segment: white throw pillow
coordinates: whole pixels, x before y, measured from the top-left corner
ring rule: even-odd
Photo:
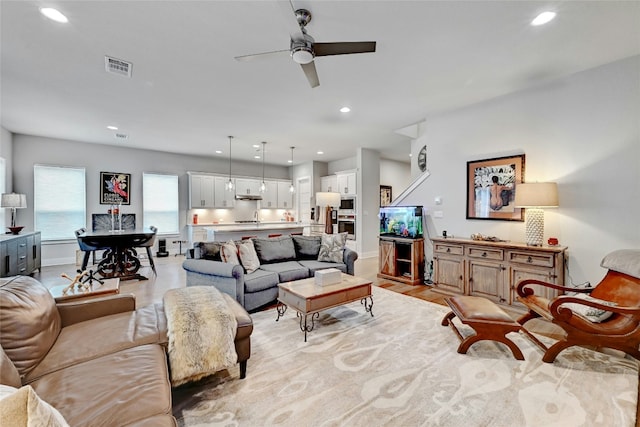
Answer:
[[[30,385],[24,386],[18,389],[8,386],[0,385],[0,425],[5,426],[16,425],[58,427],[69,427],[62,415],[54,408],[46,402],[39,398],[36,393]]]
[[[318,261],[341,263],[343,262],[343,258],[344,248],[346,244],[347,237],[347,233],[340,233],[338,234],[323,234],[322,236],[320,248],[318,256]]]
[[[597,308],[576,303],[568,303],[562,305],[569,308],[574,312],[582,316],[595,323],[600,323],[612,316],[612,312]],[[616,306],[616,303],[598,299],[586,294],[578,294],[571,297],[598,303],[609,306]]]
[[[240,260],[247,273],[251,273],[257,270],[260,266],[260,262],[258,257],[252,239],[247,239],[238,244],[238,251]]]
[[[221,248],[221,256],[222,260],[226,263],[236,264],[240,264],[238,257],[238,249],[234,241],[230,240],[224,244]]]

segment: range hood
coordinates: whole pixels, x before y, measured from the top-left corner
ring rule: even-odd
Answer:
[[[249,201],[262,200],[262,196],[258,194],[236,194],[235,199],[238,200],[245,200]]]

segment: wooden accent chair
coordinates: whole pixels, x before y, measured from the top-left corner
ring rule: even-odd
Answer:
[[[565,337],[548,348],[523,328],[526,333],[539,345],[546,350],[542,361],[552,363],[560,352],[573,345],[603,347],[620,350],[640,360],[640,250],[627,249],[615,251],[605,256],[601,263],[602,268],[609,269],[604,278],[593,288],[569,288],[531,279],[521,281],[517,286],[518,300],[526,306],[529,311],[517,321],[522,325],[533,318],[542,317],[560,326],[566,333]],[[587,294],[598,300],[585,299],[572,295],[560,295],[551,300],[536,295],[531,285],[535,285],[578,294]],[[610,317],[598,322],[577,313],[586,310],[597,312],[611,312]],[[567,304],[572,303],[571,308]]]

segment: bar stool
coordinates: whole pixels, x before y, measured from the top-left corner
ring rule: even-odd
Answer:
[[[179,243],[179,252],[173,256],[184,255],[182,252],[182,244],[185,243],[185,244],[188,243],[187,241],[183,240],[174,240],[172,243],[174,244]]]

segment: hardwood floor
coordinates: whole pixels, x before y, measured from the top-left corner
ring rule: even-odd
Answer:
[[[143,266],[139,272],[149,280],[140,280],[122,281],[120,287],[120,293],[130,293],[135,295],[137,306],[143,306],[162,301],[162,297],[167,290],[185,286],[185,273],[181,266],[184,256],[172,256],[164,258],[154,258],[157,273],[156,277],[149,266]],[[447,295],[437,291],[427,285],[410,285],[385,279],[377,279],[378,263],[378,258],[357,259],[355,266],[355,275],[371,280],[377,286],[413,297],[439,304],[445,305],[444,298]],[[35,272],[34,277],[48,287],[70,283],[60,275],[64,273],[73,276],[79,266],[71,264],[65,265],[43,267],[41,272]],[[534,332],[555,338],[563,332],[558,327],[544,320],[529,322],[527,326]],[[518,317],[519,313],[511,310],[506,310],[514,318]]]

